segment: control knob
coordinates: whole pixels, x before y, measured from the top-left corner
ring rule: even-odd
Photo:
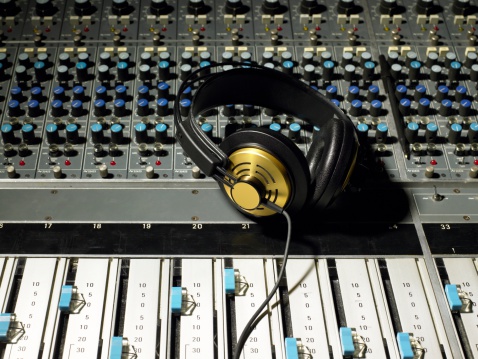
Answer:
[[[77,16],[79,16],[92,15],[96,10],[96,8],[91,4],[90,0],[75,0],[74,7],[74,11]]]
[[[430,15],[431,11],[434,7],[434,5],[433,0],[418,0],[417,2],[416,9],[417,13],[423,15]]]
[[[351,14],[352,11],[355,7],[354,0],[339,0],[337,7],[338,13],[341,14],[347,14],[345,15]]]
[[[455,15],[468,15],[467,13],[470,8],[470,0],[455,0],[453,1],[452,10]]]
[[[0,12],[1,16],[15,16],[19,11],[19,7],[16,6],[15,1],[16,0],[5,0],[0,2]]]
[[[224,10],[226,14],[230,14],[234,15],[243,13],[248,10],[243,5],[241,0],[226,0],[226,2]]]
[[[35,10],[37,16],[45,17],[46,16],[53,16],[55,12],[56,9],[53,4],[51,0],[36,0]]]
[[[189,14],[194,15],[205,14],[209,11],[209,7],[206,6],[204,0],[189,0],[187,9]]]
[[[151,0],[150,7],[150,13],[157,16],[161,15],[165,15],[169,13],[170,12],[170,8],[167,4],[165,0]]]
[[[112,12],[113,14],[118,16],[127,15],[131,13],[132,9],[127,0],[113,0],[112,5]]]
[[[385,15],[393,15],[396,10],[398,7],[397,0],[381,0],[379,8],[380,14]]]
[[[285,12],[285,10],[283,6],[281,6],[279,0],[264,0],[261,8],[263,13],[265,14],[272,15],[280,14],[284,12]]]
[[[300,10],[301,14],[305,14],[310,15],[319,13],[321,11],[321,7],[320,6],[317,2],[317,0],[302,0],[300,6]]]

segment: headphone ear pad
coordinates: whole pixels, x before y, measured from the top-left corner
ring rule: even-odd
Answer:
[[[309,204],[315,208],[322,209],[329,205],[342,190],[348,175],[354,164],[354,160],[357,153],[357,142],[355,130],[351,122],[345,121],[341,119],[333,118],[322,126],[317,136],[312,143],[307,154],[307,159],[312,178],[311,193]]]
[[[310,179],[310,175],[307,162],[304,155],[294,142],[285,136],[275,131],[263,128],[252,128],[237,131],[225,138],[223,142],[219,146],[221,150],[229,156],[239,149],[250,148],[258,148],[268,153],[277,159],[285,168],[291,187],[291,192],[290,197],[285,207],[290,213],[295,213],[301,210],[307,201]]]

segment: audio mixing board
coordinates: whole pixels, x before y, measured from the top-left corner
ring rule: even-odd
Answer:
[[[425,359],[478,358],[478,318],[475,298],[478,293],[478,75],[477,0],[128,0],[1,0],[0,5],[0,331],[0,358],[98,358],[231,359],[239,334],[277,279],[287,229],[281,218],[256,222],[240,214],[229,204],[215,181],[204,176],[174,138],[173,104],[179,100],[182,115],[188,113],[194,88],[176,96],[180,83],[194,70],[224,71],[230,62],[255,63],[288,73],[326,96],[349,115],[357,129],[362,160],[345,194],[323,213],[308,212],[295,219],[290,259],[280,288],[245,346],[242,358],[306,359],[329,358]],[[201,129],[217,143],[240,128],[271,127],[285,134],[305,153],[318,129],[273,109],[236,104],[199,114]],[[405,158],[389,96],[396,96],[411,157]],[[394,94],[387,94],[378,56],[384,55],[394,83]],[[221,62],[220,68],[206,69]]]

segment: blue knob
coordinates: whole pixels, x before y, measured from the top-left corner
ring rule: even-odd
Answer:
[[[274,122],[269,125],[269,129],[276,132],[280,132],[281,130],[281,125],[278,123]]]
[[[168,136],[167,131],[168,127],[167,125],[163,123],[160,123],[155,126],[155,141],[161,143],[166,143],[168,139]]]
[[[299,142],[300,142],[301,138],[300,132],[301,130],[301,125],[297,123],[291,123],[289,126],[289,130],[288,137],[294,141]]]
[[[12,125],[8,124],[4,124],[1,126],[1,130],[3,142],[5,144],[9,143],[11,144],[15,142],[14,132],[13,129]]]
[[[58,143],[59,139],[58,128],[56,124],[50,123],[51,124],[47,124],[45,128],[47,137],[47,140],[49,144],[54,144]]]
[[[340,107],[340,102],[336,99],[332,99],[331,102],[333,103],[338,107]]]
[[[465,116],[469,116],[471,111],[471,101],[468,100],[468,99],[464,99],[460,101],[459,110],[459,115],[465,117]]]
[[[119,124],[113,124],[110,129],[111,135],[111,142],[115,144],[121,144],[123,141],[123,126]]]
[[[191,99],[192,95],[192,89],[189,85],[181,94],[180,98],[181,100],[184,99]]]
[[[379,87],[375,85],[371,85],[368,87],[367,94],[367,101],[370,102],[378,98],[379,91]]]
[[[11,117],[15,117],[20,116],[22,112],[20,108],[19,103],[17,100],[10,100],[8,103],[8,115]]]
[[[57,100],[53,100],[51,104],[51,113],[53,117],[59,117],[63,116],[64,112],[63,106],[63,102],[61,100],[55,99]]]
[[[122,61],[117,64],[118,80],[122,82],[128,81],[129,79],[128,63]]]
[[[83,82],[88,81],[88,68],[86,63],[82,61],[81,61],[76,64],[76,69],[77,79],[79,82]]]
[[[381,114],[382,109],[383,105],[381,101],[379,100],[374,100],[371,102],[370,111],[371,116],[376,117],[380,116]]]
[[[410,122],[409,124],[408,122],[405,132],[405,136],[407,139],[409,143],[415,143],[417,139],[418,135],[419,126],[418,124],[414,122]]]
[[[74,117],[79,117],[83,115],[83,102],[80,100],[73,100],[71,104],[71,115]]]
[[[360,100],[356,99],[351,102],[351,105],[349,113],[352,116],[360,116],[360,115],[362,111],[362,103]]]
[[[455,123],[451,125],[450,130],[448,135],[448,139],[449,143],[454,144],[456,144],[460,142],[461,134],[462,130],[462,126],[459,124]]]
[[[113,104],[114,104],[114,115],[117,117],[122,117],[126,115],[125,101],[122,99],[116,99]]]
[[[127,90],[126,86],[122,85],[117,85],[115,88],[115,98],[117,99],[121,99],[125,100],[127,95]]]
[[[437,136],[438,130],[438,126],[434,123],[428,123],[426,127],[425,135],[425,139],[427,143],[433,143],[435,140]]]
[[[150,112],[149,105],[149,101],[146,99],[139,99],[137,103],[137,111],[138,115],[143,117],[148,116]]]
[[[411,102],[410,100],[406,98],[402,98],[399,103],[399,109],[403,116],[410,116]]]
[[[142,85],[138,87],[138,98],[140,99],[144,99],[148,100],[149,98],[149,87],[145,85]]]
[[[40,116],[41,112],[39,104],[40,103],[36,100],[30,100],[27,105],[28,107],[28,116],[33,117],[35,117]]]
[[[424,85],[420,84],[419,84],[415,87],[414,96],[414,100],[417,101],[418,101],[425,96],[426,92],[426,88]]]
[[[98,99],[94,101],[94,115],[98,117],[102,117],[107,115],[106,104],[104,100],[102,99]]]
[[[187,116],[189,112],[191,104],[191,101],[188,99],[184,99],[180,101],[180,112],[182,116]]]
[[[449,88],[448,87],[444,85],[440,85],[436,94],[435,99],[439,102],[440,102],[447,98],[449,92]]]
[[[105,100],[107,96],[107,88],[104,86],[100,85],[95,88],[95,94],[97,99],[101,99]]]
[[[356,99],[358,98],[360,90],[358,86],[351,86],[348,88],[348,92],[347,99],[350,103],[351,102]]]
[[[135,137],[136,141],[138,144],[143,143],[148,143],[147,128],[146,124],[142,123],[139,123],[134,126],[135,132]]]
[[[22,126],[21,133],[22,131],[23,142],[29,144],[33,142],[35,138],[34,133],[34,129],[33,125],[29,124],[25,124]]]
[[[163,117],[168,115],[169,107],[169,101],[165,98],[161,98],[157,100],[157,113],[158,115]]]
[[[72,143],[73,144],[78,143],[79,136],[78,127],[76,124],[68,124],[66,127],[66,138],[68,143]]]
[[[400,100],[404,98],[406,95],[408,90],[406,86],[401,84],[400,84],[396,86],[396,90],[395,93],[396,97]]]
[[[330,85],[326,87],[326,96],[328,99],[332,99],[336,97],[337,93],[337,87],[333,85]]]
[[[213,127],[212,125],[208,123],[205,123],[201,125],[201,130],[210,138],[212,138]]]
[[[22,98],[23,96],[21,87],[15,86],[13,87],[12,87],[10,91],[11,97],[14,100],[20,101]]]
[[[170,66],[168,61],[160,61],[158,64],[158,75],[160,80],[162,81],[166,81],[169,79],[170,75]]]
[[[102,124],[96,123],[89,128],[91,128],[91,132],[92,142],[95,144],[99,144],[104,142],[104,136]]]
[[[376,138],[377,143],[384,143],[387,141],[388,131],[388,126],[384,123],[379,123],[377,127],[375,136]]]
[[[42,91],[41,87],[33,87],[31,90],[31,95],[32,99],[39,101],[42,99]]]
[[[170,88],[169,84],[168,84],[164,82],[160,82],[157,86],[158,90],[158,97],[161,98],[168,98],[169,96],[169,88]]]
[[[65,100],[65,91],[64,87],[60,86],[56,86],[53,90],[54,98],[55,99],[63,101]]]
[[[418,110],[418,115],[423,116],[427,116],[429,112],[430,106],[430,101],[426,98],[421,98],[418,102],[418,107],[417,112]]]
[[[78,85],[74,87],[73,88],[73,97],[74,99],[84,101],[85,95],[85,91],[83,86]]]

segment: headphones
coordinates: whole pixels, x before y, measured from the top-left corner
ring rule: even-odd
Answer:
[[[357,161],[358,141],[354,125],[341,109],[306,84],[291,76],[259,65],[242,63],[222,72],[199,75],[205,68],[194,71],[180,86],[174,108],[174,119],[177,138],[183,149],[205,175],[214,178],[235,207],[245,214],[257,217],[269,216],[287,209],[288,213],[296,213],[306,207],[325,208],[341,193],[347,184]],[[217,146],[200,128],[196,119],[198,115],[214,108],[230,104],[247,104],[276,110],[303,120],[321,129],[313,139],[306,157],[293,141],[281,133],[265,128],[241,129],[228,136]],[[181,117],[179,99],[184,90],[200,82],[192,100],[188,116]],[[218,67],[225,64],[215,64],[207,68]]]

